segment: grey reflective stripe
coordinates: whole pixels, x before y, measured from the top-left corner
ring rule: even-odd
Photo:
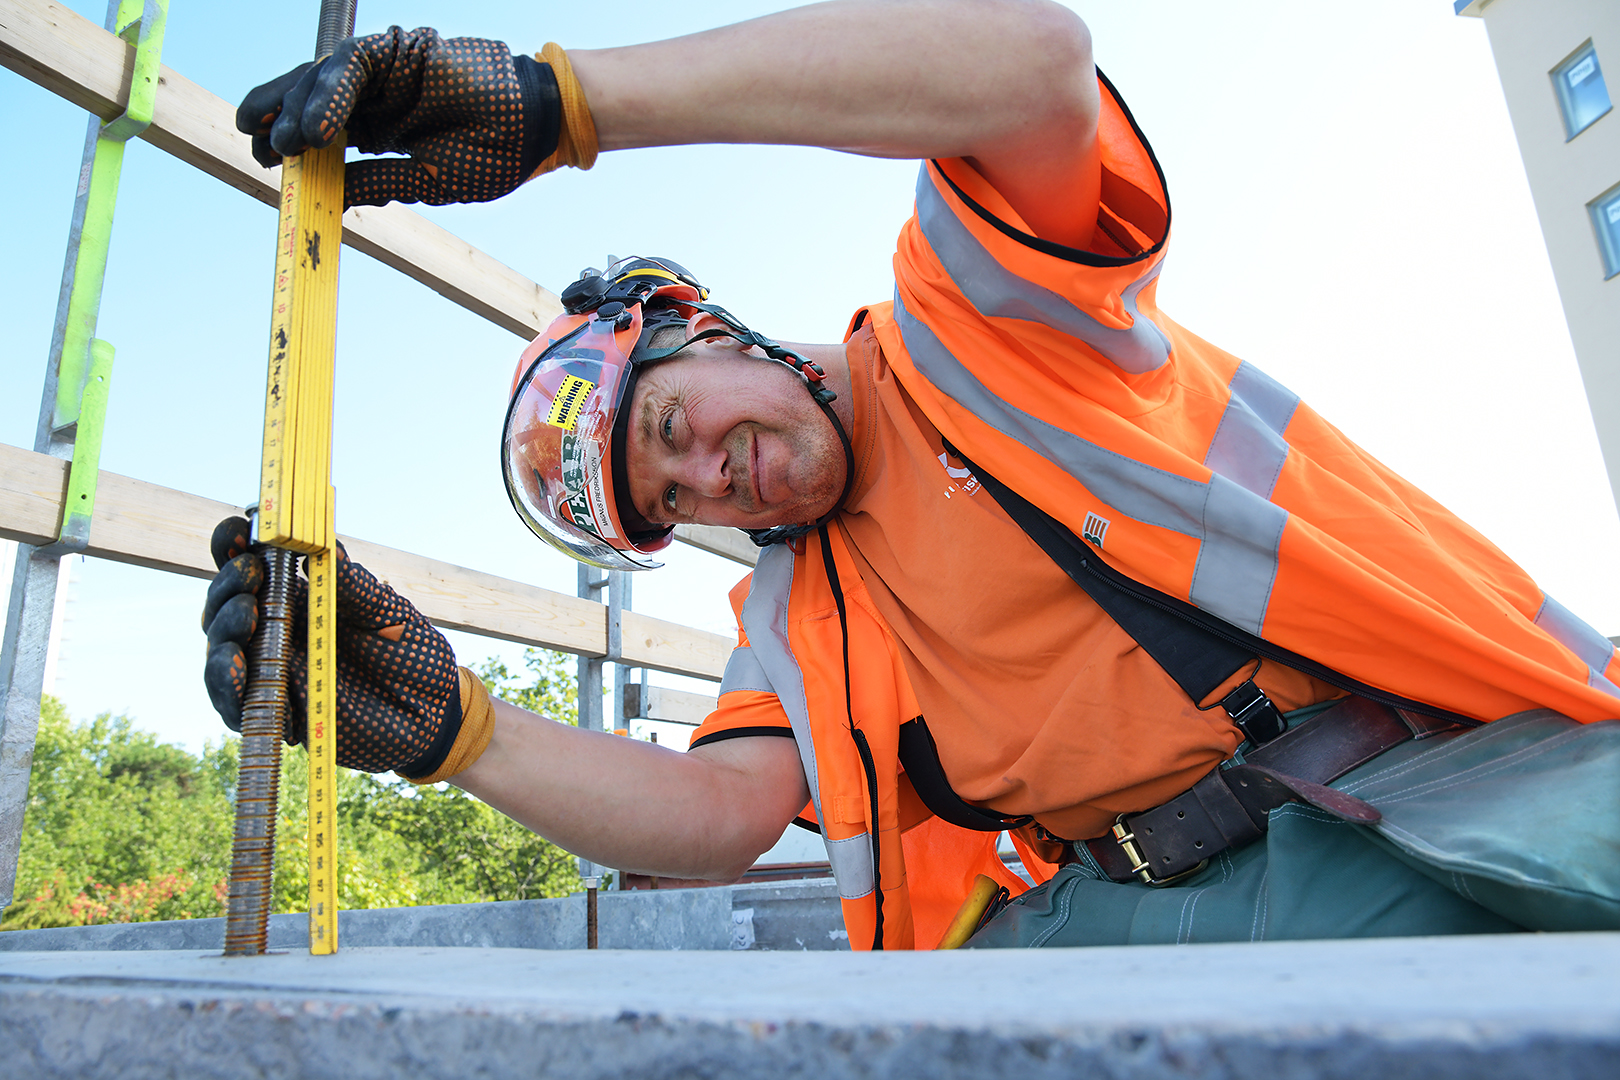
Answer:
[[[1535,624],[1574,653],[1584,663],[1601,673],[1606,669],[1614,654],[1614,646],[1612,642],[1552,598],[1543,593],[1543,602],[1534,619]]]
[[[1008,404],[988,389],[950,353],[927,326],[910,315],[897,291],[893,311],[914,364],[930,382],[992,427],[1017,440],[1078,478],[1082,476],[1087,487],[1116,509],[1140,521],[1190,536],[1199,536],[1207,485],[1139,462],[1091,442]]]
[[[750,646],[741,646],[733,650],[725,669],[719,691],[720,696],[735,690],[752,690],[775,694],[775,690]]]
[[[1238,368],[1229,385],[1229,401],[1204,460],[1207,467],[1268,501],[1290,449],[1283,434],[1299,403],[1298,397],[1245,361]]]
[[[1276,573],[1278,544],[1288,516],[1285,510],[1217,474],[1208,484],[1153,467],[1103,447],[1015,407],[989,390],[943,346],[931,330],[908,313],[897,290],[893,310],[912,362],[931,383],[984,422],[1062,468],[1110,506],[1133,519],[1201,540],[1201,547],[1189,598],[1194,604],[1259,636]]]
[[[1534,619],[1535,624],[1576,655],[1589,669],[1588,685],[1620,698],[1620,688],[1603,675],[1614,655],[1613,643],[1562,605],[1544,593],[1543,602]]]
[[[1280,434],[1285,432],[1300,402],[1299,397],[1253,365],[1244,360],[1235,373],[1229,385],[1232,396],[1243,400],[1269,428]]]
[[[785,545],[774,545],[763,550],[754,570],[748,595],[742,609],[742,622],[755,659],[774,690],[790,722],[803,765],[812,800],[819,819],[821,811],[815,758],[802,675],[789,643],[787,628],[788,610],[795,558]]]
[[[1589,668],[1589,686],[1620,699],[1620,688],[1596,670]]]
[[[742,611],[742,621],[753,658],[780,701],[792,727],[817,818],[823,821],[816,761],[802,672],[792,651],[788,633],[788,611],[796,557],[785,545],[772,545],[761,552]],[[853,899],[870,893],[875,875],[869,835],[865,833],[842,841],[828,841],[825,824],[820,827],[841,897]]]
[[[869,833],[863,832],[855,836],[837,841],[825,840],[825,845],[841,899],[857,899],[872,893],[874,878]]]
[[[1287,511],[1218,474],[1211,477],[1205,509],[1205,529],[1188,596],[1194,605],[1260,637],[1277,571],[1280,540],[1288,519]]]
[[[1011,273],[978,242],[946,204],[929,175],[929,165],[925,162],[919,174],[916,199],[918,221],[924,236],[954,283],[976,310],[986,315],[1041,323],[1076,338],[1128,373],[1144,373],[1161,367],[1169,358],[1171,343],[1162,330],[1138,311],[1136,300],[1141,290],[1158,276],[1163,266],[1162,258],[1155,260],[1145,273],[1122,292],[1122,304],[1133,322],[1126,330],[1106,326],[1061,295]]]

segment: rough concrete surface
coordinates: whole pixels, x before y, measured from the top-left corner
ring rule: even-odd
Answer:
[[[848,949],[835,882],[829,879],[706,888],[599,893],[599,941],[603,948],[715,950],[738,949]],[[560,899],[339,911],[339,942],[349,946],[384,947],[424,946],[545,949],[582,949],[586,942],[585,898],[582,894]],[[0,932],[0,951],[218,950],[223,945],[224,919],[200,919]],[[272,916],[267,941],[270,949],[308,949],[308,918],[303,913]]]
[[[1620,934],[1526,935],[1488,937],[955,953],[608,952],[421,948],[347,949],[330,958],[300,952],[236,960],[192,952],[0,953],[0,1075],[41,1078],[251,1077],[380,1078],[550,1077],[1012,1078],[1064,1077],[1331,1080],[1611,1078],[1620,1072]]]

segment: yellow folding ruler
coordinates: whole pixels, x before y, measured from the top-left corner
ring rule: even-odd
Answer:
[[[308,837],[310,952],[331,953],[337,949],[335,731],[335,493],[331,483],[331,427],[339,252],[342,236],[344,141],[341,135],[333,145],[283,161],[258,525],[258,540],[309,555],[308,672],[309,833]]]

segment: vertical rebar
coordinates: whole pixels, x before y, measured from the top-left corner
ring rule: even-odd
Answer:
[[[265,952],[271,899],[280,763],[287,703],[287,681],[292,619],[289,595],[296,555],[280,548],[264,548],[266,580],[260,595],[260,621],[249,647],[249,680],[243,710],[235,819],[224,953],[228,955],[257,955]]]
[[[599,879],[594,876],[583,879],[586,887],[586,925],[587,949],[598,949],[598,891]]]
[[[352,35],[355,17],[356,0],[322,0],[319,19],[315,56],[317,60],[332,53],[340,41]]]

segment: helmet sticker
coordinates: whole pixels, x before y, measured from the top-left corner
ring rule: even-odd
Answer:
[[[577,435],[564,435],[561,455],[563,484],[558,503],[559,514],[582,528],[591,528],[591,518],[588,500],[584,493],[588,485],[585,464]]]
[[[560,456],[563,490],[558,507],[575,525],[603,539],[618,539],[621,534],[614,515],[609,511],[603,476],[603,453],[605,449],[602,436],[605,427],[600,413],[591,413],[582,430],[563,435]]]
[[[546,421],[550,425],[568,431],[572,430],[590,392],[595,389],[596,384],[573,375],[568,375],[564,379],[552,402]]]

